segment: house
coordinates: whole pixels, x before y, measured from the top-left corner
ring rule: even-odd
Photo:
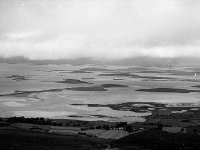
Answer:
[[[172,111],[168,109],[159,109],[158,111],[158,115],[163,116],[168,116],[172,114]]]

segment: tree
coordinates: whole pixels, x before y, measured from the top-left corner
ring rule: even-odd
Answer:
[[[126,131],[128,132],[132,132],[133,130],[131,125],[127,125],[129,126],[126,126]]]

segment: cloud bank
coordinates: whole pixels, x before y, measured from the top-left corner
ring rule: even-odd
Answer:
[[[57,59],[69,59],[86,58],[112,60],[120,60],[139,56],[158,57],[200,57],[200,0],[109,0],[22,0],[2,0],[0,3],[0,56],[6,58],[21,56],[34,60]]]

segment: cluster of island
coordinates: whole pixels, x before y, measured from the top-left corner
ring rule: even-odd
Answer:
[[[186,150],[200,149],[200,103],[177,103],[141,102],[137,102],[106,103],[98,104],[89,102],[79,103],[76,102],[68,104],[72,106],[92,108],[107,108],[121,112],[127,111],[139,114],[146,113],[150,115],[143,116],[139,116],[145,120],[142,122],[133,121],[130,123],[126,122],[102,121],[102,119],[109,116],[98,114],[91,114],[92,117],[98,117],[98,121],[90,121],[78,120],[82,117],[82,114],[72,114],[67,117],[72,119],[53,119],[38,117],[39,118],[13,117],[4,117],[0,118],[0,139],[0,149],[6,145],[10,139],[10,147],[7,146],[8,149],[16,149],[25,145],[24,149],[27,149],[28,145],[30,150],[40,145],[41,149],[54,149],[55,147],[59,150],[64,149],[89,149],[93,150],[98,149],[120,149],[125,150],[129,149],[146,150],[154,149],[161,150],[159,149],[166,150],[170,149],[179,150],[179,149]],[[65,77],[54,81],[40,81],[44,83],[48,82],[58,84],[64,84],[64,87],[44,89],[42,90],[16,90],[11,93],[0,94],[0,97],[21,97],[42,99],[36,95],[42,93],[68,91],[97,92],[108,93],[111,88],[122,89],[129,89],[133,86],[125,83],[126,78],[138,80],[142,82],[163,81],[168,81],[172,82],[177,81],[191,82],[188,87],[180,88],[177,86],[166,87],[158,86],[151,87],[139,86],[136,88],[132,88],[132,92],[145,93],[157,93],[186,94],[199,93],[200,85],[193,85],[194,82],[198,83],[200,80],[195,78],[186,78],[178,77],[177,75],[187,76],[192,75],[197,71],[167,70],[156,70],[145,68],[130,68],[125,70],[121,69],[116,70],[94,67],[89,67],[76,70],[55,69],[51,70],[35,70],[35,71],[64,74],[91,74],[95,72],[95,75],[91,76],[86,76],[78,78],[69,78]],[[33,80],[29,77],[24,75],[14,74],[14,75],[6,77],[6,80],[18,81],[29,80]],[[111,82],[97,82],[97,77],[110,78]],[[161,76],[155,76],[151,74],[161,74]],[[65,144],[60,144],[61,140]],[[60,147],[57,145],[63,145]]]

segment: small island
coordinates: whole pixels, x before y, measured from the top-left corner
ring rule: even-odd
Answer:
[[[200,92],[199,90],[191,90],[183,89],[169,88],[154,88],[150,89],[139,89],[135,91],[149,92],[162,92],[177,93],[185,93],[196,92]]]
[[[58,81],[57,83],[61,83],[72,84],[94,84],[92,83],[91,83],[77,79],[66,79],[62,81]]]
[[[124,88],[125,87],[129,87],[127,85],[113,84],[102,84],[101,86],[104,88],[115,88],[119,87],[120,89],[120,87]]]
[[[15,81],[18,81],[29,80],[27,77],[20,75],[11,75],[13,76],[9,76],[5,78],[9,78]]]

